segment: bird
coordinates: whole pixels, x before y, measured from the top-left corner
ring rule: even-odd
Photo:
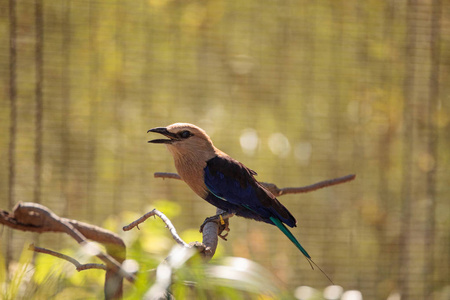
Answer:
[[[146,133],[157,133],[163,135],[164,139],[154,139],[147,142],[166,145],[173,158],[176,169],[182,180],[199,196],[214,206],[230,214],[267,223],[278,227],[300,251],[308,261],[312,268],[316,267],[332,282],[328,275],[314,262],[306,250],[289,230],[286,225],[292,228],[296,226],[296,219],[278,199],[259,182],[255,178],[257,173],[240,162],[234,159],[219,149],[215,147],[211,139],[204,130],[197,126],[189,123],[175,123],[165,127],[158,127],[150,129]]]

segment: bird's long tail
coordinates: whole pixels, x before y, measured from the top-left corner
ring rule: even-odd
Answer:
[[[302,253],[305,256],[309,263],[312,269],[314,270],[314,266],[316,266],[327,278],[332,284],[334,284],[330,277],[313,261],[311,257],[308,253],[294,236],[289,230],[278,218],[274,217],[270,217],[270,220],[287,236],[290,240]]]

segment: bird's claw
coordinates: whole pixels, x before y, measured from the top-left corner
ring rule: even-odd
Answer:
[[[225,228],[222,229],[222,228],[220,225],[219,228],[218,236],[224,240],[227,241],[227,238],[226,237],[228,236],[230,229],[228,226],[229,224],[229,222],[226,222]],[[226,234],[222,234],[223,231],[227,231],[227,233]]]
[[[210,222],[214,222],[218,224],[218,236],[224,240],[228,240],[226,238],[228,235],[229,230],[230,232],[229,223],[229,215],[225,216],[225,218],[224,219],[224,214],[219,214],[214,216],[206,218],[200,227],[200,231],[202,234],[205,225]],[[227,231],[227,233],[222,235],[222,231]]]

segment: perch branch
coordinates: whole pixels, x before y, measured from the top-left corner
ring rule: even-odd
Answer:
[[[226,229],[229,231],[228,226],[228,219],[226,219],[226,226],[223,226],[217,222],[208,222],[204,224],[202,232],[203,239],[202,243],[206,246],[204,253],[204,258],[209,261],[214,255],[217,248],[218,242],[218,236],[221,236],[222,231]],[[216,210],[216,215],[226,212],[218,208]]]

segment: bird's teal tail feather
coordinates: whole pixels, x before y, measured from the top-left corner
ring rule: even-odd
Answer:
[[[334,284],[330,277],[313,261],[311,257],[289,230],[282,222],[282,221],[275,217],[269,217],[269,218],[273,223],[276,226],[288,237],[291,241],[302,253],[306,258],[312,269],[314,270],[314,269],[313,265],[317,267],[327,278],[330,282],[334,285]],[[252,210],[249,206],[243,205],[250,210]]]
[[[270,217],[270,220],[287,236],[291,241],[303,254],[306,258],[311,259],[311,257],[298,241],[289,230],[278,218],[274,217]]]
[[[312,269],[314,269],[313,265],[317,267],[327,278],[332,284],[334,284],[330,277],[313,261],[311,257],[308,253],[301,245],[298,241],[289,230],[278,218],[274,217],[270,217],[270,220],[288,237],[291,241],[302,253],[307,259]]]

